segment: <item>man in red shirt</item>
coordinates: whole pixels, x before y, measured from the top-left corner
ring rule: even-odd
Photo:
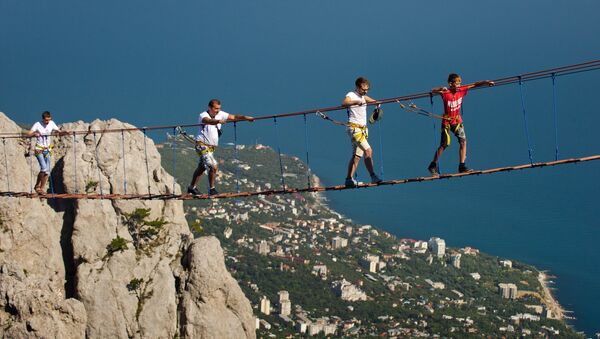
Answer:
[[[462,105],[463,99],[467,94],[469,89],[484,86],[494,86],[494,82],[489,80],[479,81],[472,84],[461,86],[462,80],[458,74],[452,73],[448,75],[448,87],[441,87],[433,88],[431,92],[441,95],[444,106],[444,119],[442,123],[441,139],[440,144],[434,155],[434,157],[428,168],[432,176],[439,176],[439,169],[437,163],[439,158],[451,142],[449,131],[455,135],[459,142],[460,147],[459,152],[459,157],[460,163],[458,169],[460,173],[470,172],[471,170],[465,165],[467,145],[466,137],[460,113]]]

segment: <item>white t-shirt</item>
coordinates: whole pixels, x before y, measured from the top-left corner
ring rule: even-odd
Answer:
[[[211,125],[206,124],[199,127],[198,136],[197,134],[196,140],[211,146],[218,146],[219,136],[217,130],[221,128],[221,124]],[[219,111],[213,119],[221,120],[229,118],[229,113],[223,111]],[[205,111],[199,114],[199,123],[203,123],[202,119],[206,117],[211,118],[208,112]]]
[[[347,108],[348,118],[349,123],[353,123],[365,126],[367,123],[367,111],[366,100],[364,96],[360,96],[356,91],[352,91],[348,93],[347,92],[346,97],[348,97],[353,101],[359,100],[364,104],[360,106],[356,105],[351,106]]]
[[[48,124],[44,126],[42,122],[36,122],[32,127],[30,131],[33,132],[38,132],[41,134],[37,138],[36,142],[36,148],[41,148],[37,146],[38,145],[47,148],[51,146],[51,133],[54,131],[59,129],[52,119]]]

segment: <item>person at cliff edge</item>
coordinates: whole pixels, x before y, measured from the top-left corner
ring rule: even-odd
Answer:
[[[42,114],[42,121],[36,122],[26,134],[29,137],[36,136],[36,143],[34,149],[34,153],[39,163],[40,169],[34,189],[37,194],[45,194],[46,190],[46,186],[51,169],[51,157],[54,146],[51,136],[56,135],[64,135],[66,132],[61,131],[52,119],[51,113],[45,110]]]

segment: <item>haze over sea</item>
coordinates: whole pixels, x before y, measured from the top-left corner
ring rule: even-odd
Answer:
[[[370,97],[385,98],[426,91],[444,84],[449,72],[458,72],[466,83],[599,59],[600,2],[588,0],[571,2],[523,1],[484,2],[480,1],[409,3],[388,0],[371,3],[352,0],[341,2],[224,1],[212,4],[186,0],[174,2],[109,0],[98,3],[65,0],[28,2],[7,0],[0,3],[0,110],[18,122],[33,123],[44,109],[52,111],[57,122],[115,118],[141,126],[194,123],[210,98],[221,98],[224,111],[261,116],[338,105],[359,75],[371,79]],[[600,265],[600,229],[598,205],[600,162],[589,163],[379,188],[341,191],[327,195],[333,207],[356,221],[381,227],[401,237],[424,239],[439,235],[452,247],[472,246],[488,253],[533,264],[557,276],[555,296],[577,319],[571,323],[589,336],[600,330]],[[529,163],[518,85],[471,91],[464,101],[464,118],[469,144],[467,165],[479,169]],[[439,127],[431,120],[386,104],[382,130],[374,125],[369,132],[378,172],[382,163],[385,179],[424,176],[439,137]],[[597,127],[600,123],[596,100],[600,71],[557,77],[558,137],[560,158],[599,154]],[[351,147],[342,128],[312,115],[308,117],[309,164],[327,185],[342,184]],[[524,96],[535,162],[554,160],[555,142],[551,79],[524,83]],[[277,120],[281,151],[306,158],[303,117]],[[239,142],[278,145],[272,120],[238,124]],[[458,146],[454,139],[440,162],[442,172],[456,171]],[[233,129],[226,125],[223,142],[233,141]],[[429,110],[428,99],[414,102]],[[441,103],[436,97],[434,109],[439,114]],[[343,111],[329,114],[342,121]],[[159,141],[164,137],[163,132],[150,135]],[[358,173],[366,180],[362,163]]]

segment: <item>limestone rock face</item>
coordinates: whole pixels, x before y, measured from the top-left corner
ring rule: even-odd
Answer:
[[[0,337],[21,338],[82,338],[171,338],[175,337],[212,338],[255,338],[252,309],[236,282],[226,270],[222,251],[216,238],[194,239],[186,223],[181,200],[74,200],[23,198],[2,196],[0,200]],[[139,131],[129,131],[122,133],[89,133],[85,135],[69,135],[54,139],[56,146],[53,153],[52,190],[57,193],[180,194],[180,188],[161,166],[159,154],[152,140]],[[30,192],[39,168],[35,158],[25,156],[31,146],[28,139],[0,139],[0,191]],[[99,130],[134,127],[114,119],[109,121],[79,122],[61,125],[62,130],[73,131]],[[19,133],[20,128],[0,112],[0,133]]]
[[[213,336],[217,338],[233,338],[254,337],[255,333],[251,307],[237,283],[230,275],[225,267],[222,250],[217,239],[213,237],[204,237],[195,240],[190,247],[184,261],[186,272],[185,276],[182,280],[182,335],[191,338],[204,338]],[[211,252],[217,255],[206,255]]]
[[[3,264],[0,268],[0,296],[1,294],[0,307],[6,312],[0,312],[0,322],[3,327],[0,332],[4,338],[79,338],[84,337],[87,322],[85,308],[81,302],[71,298],[65,299],[60,292],[54,290],[52,282],[43,278],[28,277],[27,273],[11,264]]]

